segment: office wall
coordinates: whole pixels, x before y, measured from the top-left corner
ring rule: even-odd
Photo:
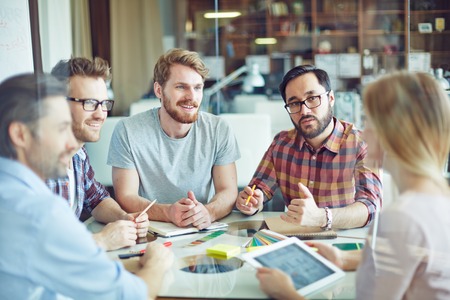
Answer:
[[[1,0],[0,3],[0,82],[12,75],[25,72],[31,72],[34,70],[33,63],[33,55],[31,37],[31,29],[30,24],[28,0]]]

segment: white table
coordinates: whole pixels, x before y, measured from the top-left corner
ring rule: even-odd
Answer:
[[[159,297],[168,297],[174,299],[178,297],[189,298],[253,299],[265,299],[269,298],[259,289],[259,283],[255,276],[256,270],[246,263],[242,263],[239,256],[233,259],[225,260],[218,260],[205,255],[207,248],[220,243],[241,246],[250,239],[246,233],[256,231],[262,224],[264,217],[279,215],[281,212],[263,212],[247,218],[238,212],[234,212],[220,221],[229,223],[228,232],[197,246],[185,247],[189,243],[211,233],[192,234],[170,238],[158,238],[153,242],[162,243],[168,241],[172,242],[172,249],[175,255],[175,263],[167,274],[160,292]],[[307,299],[355,299],[355,272],[346,272],[346,276],[340,280],[315,293],[307,295]],[[325,243],[364,242],[368,228],[344,230],[338,231],[338,239],[321,240]],[[209,264],[209,270],[233,267],[238,269],[232,271],[220,273],[216,272],[204,274],[182,271],[181,269],[188,267],[195,268],[193,262],[197,262],[197,269]],[[112,259],[118,259],[118,254],[145,249],[145,244],[139,244],[133,247],[107,252]],[[96,222],[91,218],[85,222],[89,230],[93,232],[99,231],[104,226]],[[137,263],[137,259],[121,260],[127,266],[132,269]],[[243,247],[241,253],[246,252]]]

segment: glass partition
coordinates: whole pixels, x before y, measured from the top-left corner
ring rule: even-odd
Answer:
[[[182,33],[189,49],[198,51],[208,59],[215,57],[216,63],[213,68],[213,81],[207,82],[207,86],[214,83],[215,78],[222,78],[244,65],[257,64],[265,82],[264,87],[257,87],[249,93],[242,89],[242,82],[245,74],[223,87],[211,101],[218,97],[225,102],[214,109],[210,107],[213,112],[238,112],[239,108],[233,104],[234,98],[247,94],[265,95],[269,100],[281,100],[277,87],[284,73],[292,67],[301,64],[313,64],[326,70],[331,77],[333,89],[341,93],[343,98],[352,98],[360,96],[362,88],[380,74],[399,69],[431,72],[446,77],[450,76],[449,64],[450,49],[444,45],[450,36],[450,2],[445,0],[420,1],[398,0],[339,0],[286,0],[282,1],[264,0],[217,0],[213,1],[187,0],[189,9],[187,13],[186,32]]]

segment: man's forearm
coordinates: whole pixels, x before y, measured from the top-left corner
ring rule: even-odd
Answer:
[[[231,211],[235,202],[235,200],[237,195],[238,194],[226,191],[218,193],[213,197],[209,203],[205,205],[205,206],[209,212],[211,217],[211,221],[213,222],[222,218],[228,215]]]
[[[122,196],[120,202],[121,206],[129,213],[136,212],[141,212],[149,205],[151,201],[145,198],[138,195],[131,195],[129,196]],[[159,204],[157,199],[157,201],[147,212],[148,217],[149,215],[149,220],[161,221],[168,222],[172,222],[170,218],[169,211],[171,204]]]
[[[345,207],[339,208],[335,208],[331,209],[333,217],[332,227],[335,228],[345,229],[363,227],[367,223],[368,215],[368,210],[365,204],[360,202],[356,202],[352,204]]]
[[[104,223],[108,223],[123,219],[123,218],[126,213],[114,199],[110,198],[104,198],[92,211],[92,216],[98,221]]]
[[[129,213],[133,213],[142,211],[148,206],[151,201],[138,195],[127,195],[125,196],[118,196],[117,199],[118,204],[127,212]],[[151,210],[154,209],[155,204],[154,206],[152,206]]]
[[[147,213],[149,217],[149,220],[159,221],[168,222],[172,222],[169,211],[170,211],[171,204],[160,204],[156,203],[156,204],[152,206],[152,207]]]

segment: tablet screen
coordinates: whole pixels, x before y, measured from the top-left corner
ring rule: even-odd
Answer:
[[[297,290],[309,285],[326,277],[331,275],[335,272],[320,261],[311,256],[309,253],[296,244],[291,244],[267,253],[256,257],[254,259],[264,266],[271,268],[277,268],[290,275]]]
[[[242,258],[256,268],[264,266],[269,268],[278,269],[289,275],[298,293],[305,295],[314,292],[339,279],[345,276],[344,272],[332,263],[312,250],[309,246],[305,245],[302,241],[296,238],[288,238],[251,252],[242,254]]]

